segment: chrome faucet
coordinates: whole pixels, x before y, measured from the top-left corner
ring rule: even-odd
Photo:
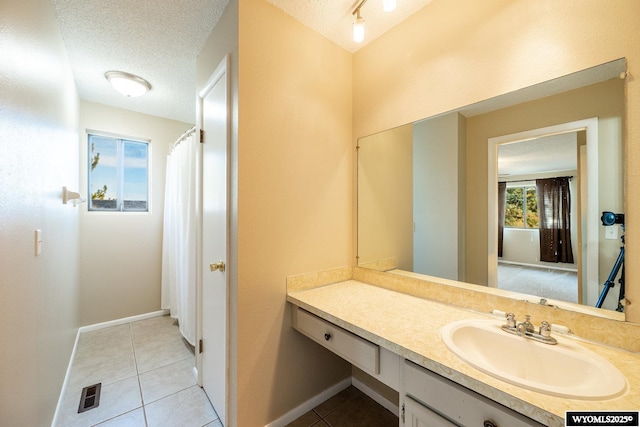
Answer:
[[[506,332],[520,336],[527,339],[531,339],[540,342],[553,345],[557,344],[557,340],[551,336],[551,325],[546,321],[542,321],[537,333],[530,319],[530,315],[525,315],[525,321],[518,323],[517,322],[513,313],[508,313],[505,315],[506,319],[506,323],[500,327]]]
[[[519,336],[525,336],[528,334],[534,333],[534,327],[532,323],[530,321],[530,315],[526,315],[526,319],[525,321],[518,324],[517,323],[516,330],[516,334]]]

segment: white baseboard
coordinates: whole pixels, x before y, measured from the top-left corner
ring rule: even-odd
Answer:
[[[75,355],[80,334],[84,332],[92,331],[119,325],[169,314],[169,310],[159,310],[159,311],[143,314],[96,324],[80,327],[77,332],[74,344],[72,350],[61,390],[52,422],[51,426],[56,426],[58,417],[64,396],[66,391],[72,365]]]
[[[100,323],[80,327],[78,333],[82,333],[101,329],[109,327],[116,326],[141,320],[157,317],[169,314],[169,310],[166,309],[153,312],[128,317]]]
[[[79,330],[76,334],[74,343],[63,382],[63,383],[54,414],[51,426],[55,427],[57,424],[58,415],[60,411],[64,396],[66,393],[68,383],[73,361],[75,356],[76,351],[80,333]]]
[[[269,423],[264,427],[280,427],[285,426],[303,415],[339,392],[349,387],[352,383],[352,378],[349,377],[332,386],[288,412],[276,420]]]
[[[356,378],[354,376],[352,379],[352,385],[357,388],[372,399],[395,415],[399,417],[399,407],[394,403],[390,401],[376,391],[371,388]]]

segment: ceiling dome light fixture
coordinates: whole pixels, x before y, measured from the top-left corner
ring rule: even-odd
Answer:
[[[129,73],[118,71],[109,71],[105,73],[105,77],[118,92],[128,97],[137,97],[143,95],[151,89],[151,84],[143,78]]]

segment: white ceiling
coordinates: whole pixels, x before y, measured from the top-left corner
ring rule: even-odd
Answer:
[[[195,122],[195,66],[197,56],[223,12],[229,0],[52,0],[81,99],[190,123]],[[397,0],[398,7],[395,11],[387,13],[382,10],[382,0],[368,0],[360,11],[366,22],[365,41],[357,45],[352,39],[353,10],[359,4],[360,0],[264,0],[279,8],[297,20],[351,52],[364,46],[430,3],[433,0]],[[460,112],[469,116],[548,95],[586,84],[604,80],[627,68],[623,59],[606,65],[531,87],[463,108]],[[103,76],[109,70],[118,70],[138,75],[151,83],[152,91],[139,98],[127,98],[114,91]]]
[[[516,177],[526,175],[534,175],[549,172],[577,170],[577,136],[575,132],[561,134],[538,138],[515,143],[498,145],[498,175],[502,178]]]
[[[62,36],[76,81],[80,98],[112,106],[191,123],[195,122],[195,93],[196,89],[195,68],[196,58],[227,5],[228,0],[190,0],[186,1],[164,0],[52,0]],[[138,75],[151,83],[153,89],[147,94],[138,98],[126,98],[115,91],[104,77],[105,71],[118,70]]]
[[[229,0],[52,0],[81,99],[190,123],[195,122],[195,66],[197,56],[223,12]],[[366,22],[366,37],[363,43],[357,44],[352,41],[353,10],[360,1],[351,0],[266,0],[312,29],[330,39],[352,53],[432,1],[428,0],[398,0],[398,8],[389,14],[382,11],[382,0],[369,0],[360,11]],[[138,75],[151,83],[152,90],[140,98],[126,98],[113,90],[103,75],[109,70],[118,70]]]

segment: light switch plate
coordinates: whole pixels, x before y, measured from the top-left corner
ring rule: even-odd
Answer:
[[[605,229],[605,239],[613,240],[617,240],[618,238],[618,226],[607,226]]]
[[[40,229],[36,229],[35,232],[35,254],[36,256],[40,255],[42,248],[42,233]]]

